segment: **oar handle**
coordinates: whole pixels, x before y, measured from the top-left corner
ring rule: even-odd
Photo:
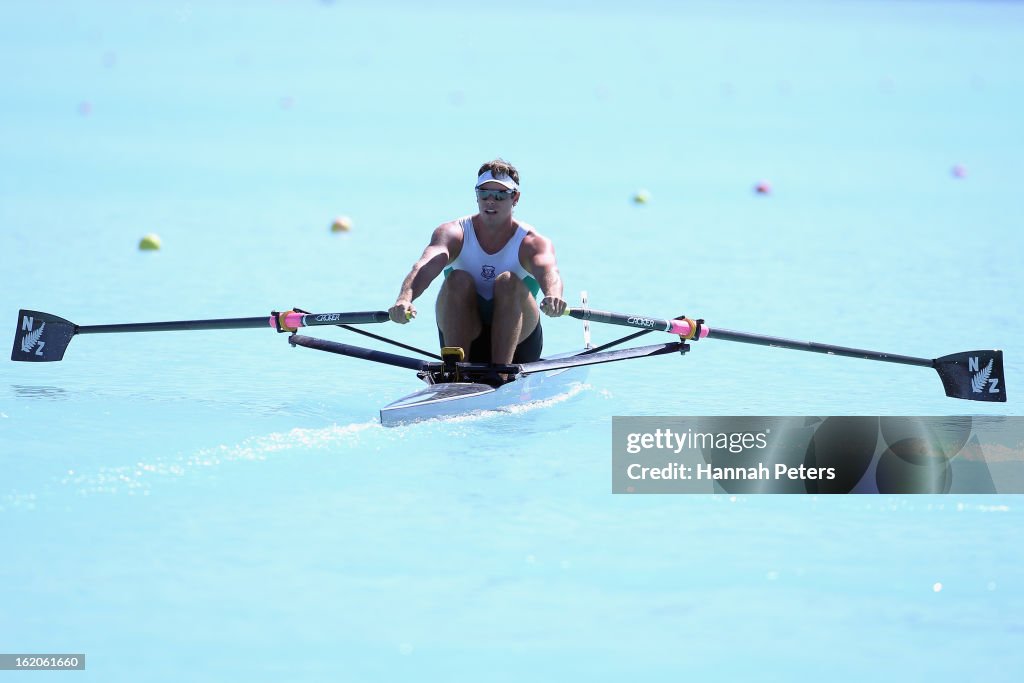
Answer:
[[[694,321],[687,319],[661,319],[631,314],[625,314],[582,308],[567,308],[563,314],[578,319],[649,330],[657,330],[689,338],[695,328],[699,328],[696,337],[701,338],[708,337],[708,327],[696,325]]]

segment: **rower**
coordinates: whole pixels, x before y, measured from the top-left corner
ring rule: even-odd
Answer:
[[[529,225],[513,217],[513,210],[521,197],[518,171],[505,160],[496,159],[481,165],[475,186],[478,212],[474,214],[443,223],[433,233],[429,243],[404,280],[396,302],[389,310],[390,320],[404,325],[417,314],[413,303],[443,271],[445,279],[435,305],[435,309],[441,346],[464,348],[467,362],[505,364],[533,362],[540,359],[543,343],[540,313],[557,318],[567,309],[552,242]],[[545,295],[539,305],[536,298],[539,292]]]

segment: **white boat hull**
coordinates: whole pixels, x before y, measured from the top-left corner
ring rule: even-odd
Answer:
[[[552,399],[566,394],[574,385],[585,381],[588,368],[584,366],[532,374],[496,388],[483,384],[462,382],[430,384],[420,390],[395,401],[380,410],[381,425],[390,427],[427,420],[465,415],[483,411],[503,411],[519,405]]]

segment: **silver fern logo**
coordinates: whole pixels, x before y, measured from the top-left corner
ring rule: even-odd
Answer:
[[[40,341],[46,323],[42,322],[39,328],[24,335],[21,342],[21,348],[22,352],[27,354],[31,353],[38,343],[39,347],[35,355],[41,355],[42,349],[45,343]],[[30,329],[32,323],[31,319],[25,319]]]
[[[994,359],[990,359],[988,363],[984,368],[980,368],[980,362],[978,357],[972,357],[968,359],[968,370],[973,373],[971,380],[972,393],[984,393],[986,385],[989,385],[988,393],[999,393],[998,382],[998,378],[990,378],[994,368]]]

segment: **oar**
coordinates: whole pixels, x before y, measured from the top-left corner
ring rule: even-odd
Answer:
[[[62,360],[64,353],[72,338],[78,334],[236,329],[269,327],[281,332],[293,332],[300,327],[328,325],[380,323],[390,320],[387,311],[321,313],[275,312],[269,316],[237,318],[95,325],[78,325],[60,317],[47,313],[23,309],[19,311],[18,323],[11,357],[11,361],[45,362]]]
[[[1006,402],[1002,350],[980,350],[957,353],[933,359],[921,358],[813,342],[808,342],[709,327],[701,322],[688,319],[661,319],[638,315],[624,314],[570,307],[563,313],[577,319],[643,329],[658,330],[679,335],[685,339],[711,338],[744,343],[886,362],[933,368],[938,372],[947,396],[968,400]]]

